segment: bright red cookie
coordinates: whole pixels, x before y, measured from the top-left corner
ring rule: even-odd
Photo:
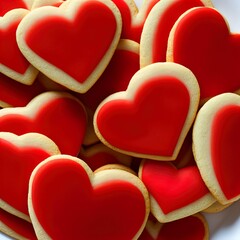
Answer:
[[[240,163],[238,155],[240,147],[240,127],[239,123],[240,119],[240,96],[233,93],[224,93],[212,98],[205,103],[198,113],[194,124],[193,133],[193,151],[195,158],[197,164],[203,179],[212,193],[221,204],[227,204],[240,199],[240,185],[238,184],[240,176],[239,174],[240,168]]]
[[[30,221],[28,213],[27,199],[28,191],[28,187],[30,176],[34,168],[41,162],[50,156],[60,154],[59,150],[55,143],[45,136],[37,133],[30,133],[19,136],[11,133],[4,132],[0,132],[0,156],[1,154],[0,163],[0,208],[1,208],[10,213],[26,220]]]
[[[130,39],[139,43],[141,38],[142,30],[149,13],[153,7],[160,0],[151,0],[143,1],[143,2],[140,8],[137,7],[135,1],[133,0],[112,0],[116,5],[120,11],[122,19],[122,31],[121,38],[124,39]]]
[[[12,0],[8,1],[4,0],[0,0],[0,17],[4,16],[8,11],[19,8],[27,9],[31,9],[31,7],[33,0]]]
[[[176,158],[186,135],[190,128],[194,119],[199,103],[199,89],[197,81],[191,71],[182,66],[172,63],[155,63],[140,70],[133,76],[126,91],[119,92],[111,95],[102,102],[97,109],[94,116],[94,126],[96,134],[104,144],[117,151],[133,156],[159,160],[172,160]]]
[[[182,240],[208,240],[209,238],[209,231],[208,224],[205,218],[202,214],[198,213],[193,215],[192,215],[185,218],[168,223],[160,223],[156,221],[148,220],[148,221],[144,230],[142,234],[139,239],[140,240],[177,240],[175,239]]]
[[[20,49],[25,56],[33,65],[47,76],[54,81],[59,83],[74,91],[82,93],[90,89],[97,80],[107,66],[117,46],[121,32],[121,16],[119,10],[111,0],[94,0],[90,1],[86,0],[79,1],[73,0],[67,0],[59,7],[46,6],[35,9],[28,14],[20,23],[17,32],[17,39]]]
[[[189,216],[207,208],[216,201],[215,199],[209,191],[201,177],[198,168],[195,166],[189,166],[178,169],[171,163],[167,162],[154,161],[150,160],[146,160],[141,163],[139,170],[139,177],[143,182],[149,191],[151,204],[151,212],[159,222],[168,222],[180,219]]]
[[[155,5],[149,14],[144,24],[141,37],[140,46],[140,66],[143,67],[156,62],[165,62],[166,58],[167,48],[169,35],[172,28],[174,24],[181,15],[186,11],[194,7],[205,6],[212,6],[211,1],[209,0],[161,0]]]
[[[11,132],[20,135],[30,132],[37,132],[45,135],[54,141],[57,145],[62,153],[77,156],[81,148],[82,142],[85,134],[87,122],[85,109],[81,102],[70,94],[62,92],[46,92],[37,96],[30,101],[26,107],[9,108],[1,109],[0,112],[0,131]]]
[[[0,208],[0,232],[2,232],[15,239],[24,239],[37,240],[32,224],[5,211]]]
[[[38,70],[33,67],[27,60],[21,52],[17,44],[16,35],[16,31],[19,24],[22,20],[29,12],[28,10],[24,9],[13,9],[5,14],[3,17],[0,17],[0,72],[17,81],[28,85],[32,84],[38,74]]]
[[[228,24],[220,13],[215,8],[210,8],[198,7],[190,10],[183,14],[174,25],[174,26],[170,34],[168,45],[167,60],[182,64],[191,70],[197,78],[200,88],[201,96],[201,100],[205,100],[219,94],[226,92],[237,92],[240,88],[239,74],[240,48],[240,34],[234,33],[230,33]]]
[[[65,155],[58,155],[60,156],[51,157],[40,164],[34,171],[30,179],[29,198],[29,203],[30,215],[37,235],[39,239],[56,239],[60,240],[65,239],[91,239],[108,240],[137,239],[145,226],[149,211],[149,202],[147,190],[139,178],[129,172],[117,169],[102,170],[94,174],[85,163],[77,158]]]
[[[0,107],[23,107],[27,105],[32,99],[41,93],[45,90],[43,86],[38,80],[38,79],[31,85],[26,85],[18,82],[0,73]]]

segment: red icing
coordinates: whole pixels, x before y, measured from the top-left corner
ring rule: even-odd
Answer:
[[[43,106],[40,107],[35,117],[32,119],[24,115],[24,112],[20,113],[14,113],[14,109],[10,115],[10,113],[0,117],[0,131],[11,132],[20,135],[30,132],[37,132],[45,135],[52,139],[57,145],[62,153],[73,155],[77,155],[80,149],[83,139],[85,133],[86,123],[86,114],[82,105],[74,99],[69,98],[65,97],[61,97],[50,101]]]
[[[173,40],[173,58],[174,62],[182,64],[192,70],[198,80],[200,86],[201,98],[202,99],[216,95],[224,92],[235,91],[240,88],[239,75],[240,47],[240,34],[230,34],[223,17],[215,10],[211,8],[202,8],[198,9],[194,9],[181,20],[177,26]]]
[[[33,208],[40,223],[47,233],[52,239],[94,239],[113,240],[132,239],[143,223],[146,212],[145,202],[141,192],[133,185],[125,181],[117,180],[113,180],[97,186],[92,186],[88,176],[83,168],[78,163],[65,159],[49,162],[39,169],[33,180],[32,195]]]
[[[30,64],[29,63],[22,54],[18,47],[16,39],[16,30],[21,20],[22,19],[18,19],[11,23],[8,28],[4,29],[0,29],[0,64],[2,64],[11,69],[21,74],[24,74]],[[1,21],[5,20],[3,18]]]
[[[28,222],[13,215],[1,209],[0,210],[0,221],[10,229],[16,233],[27,239],[33,240],[37,239],[33,228],[31,224]]]
[[[104,72],[98,80],[93,86],[87,93],[78,95],[82,102],[88,107],[94,111],[97,107],[101,101],[111,94],[115,92],[126,90],[129,82],[132,77],[139,69],[139,54],[130,51],[117,49],[114,54],[108,66]]]
[[[0,101],[2,101],[14,107],[21,107],[25,106],[36,96],[44,91],[44,90],[43,86],[38,82],[40,81],[36,81],[31,85],[25,85],[13,80],[2,74],[0,74]]]
[[[227,199],[234,198],[240,194],[240,185],[236,183],[239,181],[239,177],[240,163],[238,155],[238,152],[240,148],[240,129],[239,125],[240,119],[240,106],[229,105],[220,109],[214,117],[212,125],[211,142],[211,154],[213,167],[219,184],[223,192]]]
[[[143,3],[143,4],[147,4],[147,7],[142,19],[137,23],[139,24],[134,24],[135,18],[139,17],[138,13],[136,11],[136,15],[132,16],[131,15],[131,8],[135,13],[135,9],[132,9],[134,5],[131,5],[131,1],[116,0],[112,0],[116,5],[121,13],[123,25],[122,26],[122,33],[121,38],[124,39],[129,39],[133,40],[137,42],[140,42],[141,35],[144,23],[149,13],[153,7],[160,0],[149,0]]]
[[[90,156],[85,156],[85,155],[80,153],[79,157],[87,163],[90,168],[94,171],[98,168],[99,168],[107,164],[115,164],[119,163],[118,159],[112,154],[111,154],[107,152],[98,152],[94,154],[93,154]]]
[[[194,7],[203,6],[203,3],[199,0],[179,0],[177,1],[172,1],[170,7],[167,8],[161,16],[161,19],[159,20],[157,25],[152,34],[154,34],[154,37],[152,45],[152,62],[165,62],[166,60],[166,56],[167,46],[169,34],[173,26],[176,21],[181,15],[182,14],[189,9]]]
[[[33,170],[39,163],[51,155],[40,148],[25,146],[27,147],[18,147],[12,144],[8,141],[0,138],[0,153],[1,157],[0,162],[1,167],[0,170],[0,178],[1,186],[0,191],[1,199],[19,211],[24,213],[24,214],[28,215],[27,199],[29,178]]]
[[[177,170],[174,166],[166,162],[152,161],[149,160],[144,163],[142,170],[142,175],[141,179],[147,188],[149,192],[157,202],[159,206],[162,210],[165,215],[175,210],[177,210],[190,204],[193,203],[208,194],[209,192],[202,179],[198,170],[196,166],[190,166]]]
[[[138,90],[133,100],[118,99],[110,101],[104,104],[99,111],[96,120],[100,132],[106,141],[112,145],[122,150],[144,154],[164,156],[172,156],[187,115],[189,108],[189,104],[190,100],[187,88],[177,79],[173,77],[166,76],[148,79]]]
[[[152,237],[146,228],[144,230],[139,239],[140,240],[177,240],[175,239],[182,240],[204,240],[204,239],[206,232],[204,224],[200,218],[194,216],[190,216],[182,219],[162,224],[161,228],[158,230],[160,230],[157,237],[155,238]],[[159,223],[155,223],[158,224],[159,226]],[[153,227],[155,227],[154,224]]]
[[[68,20],[64,17],[49,16],[35,22],[26,32],[26,42],[29,48],[30,48],[41,57],[58,68],[62,70],[77,81],[83,83],[86,79],[98,65],[101,60],[107,51],[115,35],[116,27],[117,27],[115,18],[112,12],[105,4],[98,1],[86,1],[81,4],[73,21]],[[39,44],[39,39],[41,39],[41,44]]]
[[[0,0],[0,17],[6,15],[4,14],[11,10],[17,8],[22,8],[26,9],[28,8],[26,4],[23,0]]]
[[[175,239],[182,240],[204,240],[206,232],[204,224],[198,217],[190,216],[185,218],[175,221],[163,224],[159,235],[157,239],[155,240],[177,240]]]

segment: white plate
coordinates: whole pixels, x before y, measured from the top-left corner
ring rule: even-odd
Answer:
[[[240,200],[228,208],[223,211],[219,213],[213,214],[205,214],[206,217],[209,224],[210,232],[210,240],[240,240]],[[212,2],[217,9],[223,14],[228,21],[232,32],[240,32],[240,0],[212,0]],[[0,240],[8,240],[12,238],[10,238],[0,233]],[[135,0],[138,6],[140,6],[143,0]]]

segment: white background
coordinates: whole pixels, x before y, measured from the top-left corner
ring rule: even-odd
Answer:
[[[240,201],[238,201],[232,205],[232,206],[221,212],[216,214],[205,214],[209,224],[210,232],[210,240],[240,240]],[[213,5],[224,15],[229,22],[230,28],[232,32],[240,32],[240,0],[212,0]],[[0,240],[4,240],[11,239],[0,233]],[[138,6],[140,6],[143,0],[135,0]]]

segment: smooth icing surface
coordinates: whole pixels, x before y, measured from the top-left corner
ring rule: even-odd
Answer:
[[[115,99],[105,103],[99,110],[97,117],[97,121],[98,128],[105,140],[114,146],[122,150],[144,154],[164,156],[172,156],[174,149],[176,145],[188,112],[190,99],[188,91],[184,84],[174,77],[166,76],[151,78],[139,87],[133,99],[135,100]]]
[[[4,16],[5,14],[6,13],[11,10],[17,8],[22,8],[26,9],[28,8],[25,2],[21,0],[0,0],[0,16]]]
[[[176,28],[173,40],[173,61],[187,67],[192,70],[199,82],[201,95],[201,99],[214,96],[223,92],[236,91],[240,88],[239,75],[239,68],[238,63],[240,60],[240,34],[230,34],[228,27],[222,16],[215,10],[211,8],[199,8],[191,11],[181,19]]]
[[[24,74],[30,64],[22,54],[18,47],[16,40],[16,30],[21,20],[22,19],[17,19],[10,24],[8,28],[0,29],[0,64],[2,64],[11,69],[21,74]],[[4,18],[0,20],[3,22]]]
[[[170,1],[172,2],[170,6],[165,10],[157,24],[156,29],[154,29],[154,36],[152,44],[152,62],[165,62],[166,60],[166,56],[167,46],[169,34],[173,26],[176,21],[181,15],[182,14],[189,9],[194,7],[203,6],[203,3],[199,0],[179,0],[177,1]]]
[[[89,91],[84,94],[80,94],[78,95],[81,101],[88,107],[94,111],[103,99],[104,100],[106,97],[115,92],[126,90],[129,82],[132,77],[139,69],[139,54],[129,51],[125,50],[117,49],[114,54],[108,66],[104,72],[98,80]]]
[[[169,163],[165,162],[158,162],[149,160],[144,162],[142,169],[141,179],[147,188],[149,192],[157,202],[165,215],[175,210],[179,209],[188,205],[196,201],[205,195],[209,193],[207,188],[204,183],[196,166],[190,166],[177,170],[174,166]]]
[[[73,22],[63,17],[50,15],[34,23],[27,31],[25,39],[27,46],[45,60],[62,70],[77,81],[83,83],[92,72],[96,68],[111,44],[115,34],[117,26],[115,18],[111,10],[103,3],[95,1],[86,1],[79,7]],[[41,44],[39,44],[39,39],[41,39]]]
[[[44,91],[44,90],[43,86],[38,82],[40,81],[34,81],[33,85],[28,85],[22,84],[0,73],[0,100],[14,107],[23,107],[27,105],[33,98]]]
[[[30,225],[30,223],[7,212],[1,209],[0,210],[0,221],[10,229],[20,235],[28,239],[33,240],[37,239],[33,228],[31,223]]]
[[[177,240],[175,239],[182,240],[204,240],[204,239],[206,232],[205,227],[203,223],[198,217],[190,216],[185,218],[175,221],[163,224],[159,235],[157,239],[155,240],[165,240],[163,239],[172,240]]]
[[[59,148],[62,153],[68,154],[76,156],[80,150],[83,139],[85,133],[86,125],[86,115],[85,111],[83,107],[79,102],[71,98],[63,97],[61,98],[57,98],[44,105],[39,108],[35,117],[31,118],[24,114],[24,107],[21,115],[19,112],[10,111],[11,113],[0,116],[0,131],[11,132],[15,134],[20,135],[30,132],[35,132],[40,133],[45,135],[54,141]]]
[[[1,199],[19,211],[27,215],[28,215],[27,199],[28,189],[28,185],[31,174],[33,170],[39,163],[51,155],[40,148],[28,147],[19,148],[10,143],[10,142],[0,138],[0,153],[1,157],[0,164],[1,165],[0,172],[0,178],[1,186],[0,191]]]
[[[136,6],[135,10],[133,7],[135,3],[130,4],[131,0],[129,1],[116,0],[112,0],[116,5],[120,11],[122,18],[123,25],[122,26],[122,33],[121,38],[124,39],[129,39],[133,40],[137,42],[140,42],[141,35],[144,23],[148,15],[152,8],[159,0],[149,0],[143,3],[147,5],[145,12],[140,21],[135,20],[140,17]],[[135,13],[134,15],[132,14]]]
[[[239,178],[240,160],[239,162],[238,152],[240,148],[240,134],[239,136],[240,129],[239,125],[240,117],[240,106],[230,105],[219,110],[214,117],[212,124],[211,147],[211,154],[212,162],[215,174],[222,191],[228,200],[229,199],[234,198],[240,194],[240,188],[239,184],[236,184]]]
[[[37,172],[33,180],[32,191],[32,198],[33,208],[39,221],[51,239],[98,239],[109,240],[115,239],[119,240],[126,239],[132,239],[144,221],[146,211],[145,201],[140,191],[134,186],[128,182],[119,180],[114,180],[98,185],[92,186],[88,176],[84,169],[78,163],[64,159],[49,162],[41,167]]]

